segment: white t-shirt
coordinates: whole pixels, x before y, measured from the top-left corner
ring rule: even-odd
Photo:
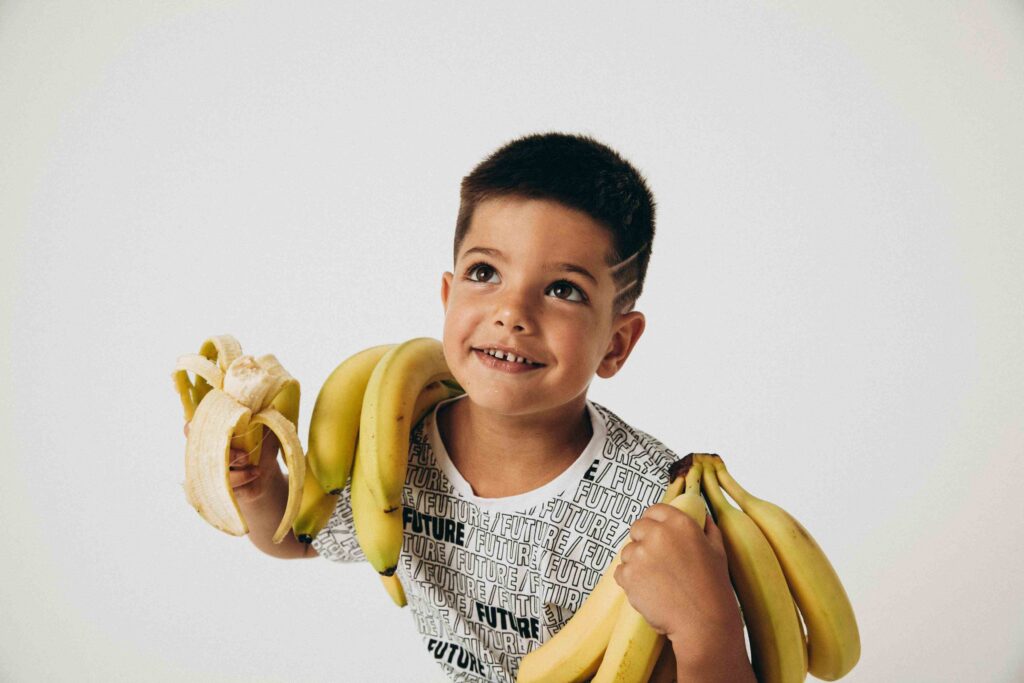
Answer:
[[[425,646],[452,681],[515,681],[521,658],[556,633],[582,604],[646,507],[659,501],[668,483],[668,468],[679,457],[656,439],[628,425],[605,407],[587,400],[593,431],[592,439],[573,464],[552,481],[535,490],[515,496],[491,499],[477,497],[452,463],[435,425],[439,406],[464,398],[465,394],[438,404],[411,432],[408,472],[403,497],[404,542],[397,572]],[[353,532],[349,493],[346,487],[328,524],[315,538],[312,546],[325,558],[340,562],[366,561]]]

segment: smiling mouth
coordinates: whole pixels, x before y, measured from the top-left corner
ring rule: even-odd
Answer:
[[[523,362],[512,360],[505,360],[502,352],[502,359],[482,349],[473,347],[472,351],[484,364],[493,368],[500,369],[511,372],[522,372],[540,369],[546,365],[532,362]]]

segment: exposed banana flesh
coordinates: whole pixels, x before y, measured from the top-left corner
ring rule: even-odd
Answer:
[[[232,494],[228,478],[228,461],[232,435],[239,426],[249,422],[251,411],[218,389],[212,389],[203,399],[193,415],[186,445],[185,470],[185,490],[189,502],[206,521],[221,530],[233,535],[245,535],[248,529]]]
[[[620,565],[622,548],[620,548],[591,593],[564,626],[538,648],[528,653],[521,661],[516,683],[578,683],[591,679],[599,668],[622,605],[626,601],[624,592],[614,578],[615,569]],[[674,476],[659,502],[668,503],[678,497],[684,486],[684,476]],[[627,538],[622,547],[629,543]]]
[[[186,420],[191,422],[186,445],[185,488],[188,501],[209,524],[233,535],[244,535],[249,531],[231,489],[228,478],[230,449],[241,449],[250,454],[250,464],[259,464],[262,440],[267,429],[278,438],[288,472],[289,493],[284,516],[273,537],[275,543],[281,542],[298,515],[304,482],[305,461],[296,430],[300,392],[299,383],[287,373],[274,356],[266,355],[256,358],[241,353],[241,345],[230,334],[208,338],[202,345],[199,353],[180,357],[171,376],[182,403]],[[189,382],[188,372],[195,374],[195,382]]]
[[[757,525],[766,537],[780,564],[791,592],[805,624],[809,673],[822,680],[836,680],[850,671],[860,658],[860,641],[858,627],[851,604],[839,578],[827,557],[809,532],[791,515],[779,506],[751,495],[734,480],[719,457],[714,458],[715,472],[725,490]]]
[[[650,677],[666,641],[666,636],[655,631],[627,599],[623,601],[603,658],[594,678],[593,683],[645,683]],[[684,512],[703,529],[706,517],[706,507],[700,492],[700,484],[703,466],[694,458],[686,475],[684,492],[671,500],[668,504]]]
[[[750,517],[729,503],[720,489],[713,463],[706,462],[702,482],[704,493],[722,535],[732,582],[737,592],[749,638],[753,669],[759,683],[798,683],[805,680],[807,672],[807,652],[799,616],[781,567],[767,539]]]
[[[229,366],[241,353],[241,347],[238,341],[230,335],[220,335],[209,338],[202,343],[199,353],[180,357],[173,378],[184,408],[186,422],[191,420],[195,409],[213,386],[222,387],[223,375]],[[192,371],[196,376],[195,382],[191,383],[188,378],[187,371]]]

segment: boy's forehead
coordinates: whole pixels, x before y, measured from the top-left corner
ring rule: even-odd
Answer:
[[[487,252],[493,252],[500,241],[513,247],[531,243],[521,240],[522,230],[528,225],[539,228],[540,243],[530,256],[532,261],[541,260],[559,261],[561,256],[587,262],[588,267],[597,270],[606,270],[615,265],[613,236],[609,229],[583,212],[550,199],[535,199],[519,197],[495,197],[483,201],[477,205],[462,244],[460,258],[470,250],[477,251],[482,248]]]

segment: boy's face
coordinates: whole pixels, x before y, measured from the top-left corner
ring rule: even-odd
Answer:
[[[500,197],[482,201],[476,208],[452,272],[443,274],[441,294],[446,313],[443,339],[445,355],[453,375],[476,404],[506,415],[537,413],[577,403],[582,404],[592,376],[611,377],[619,370],[644,329],[644,315],[638,312],[612,313],[616,285],[604,257],[613,249],[611,234],[586,214],[553,201],[515,197]],[[538,367],[501,362],[482,351],[497,346],[512,348],[527,359],[544,364]],[[563,269],[560,264],[573,264],[588,271],[594,278]],[[482,253],[481,248],[499,253]]]

